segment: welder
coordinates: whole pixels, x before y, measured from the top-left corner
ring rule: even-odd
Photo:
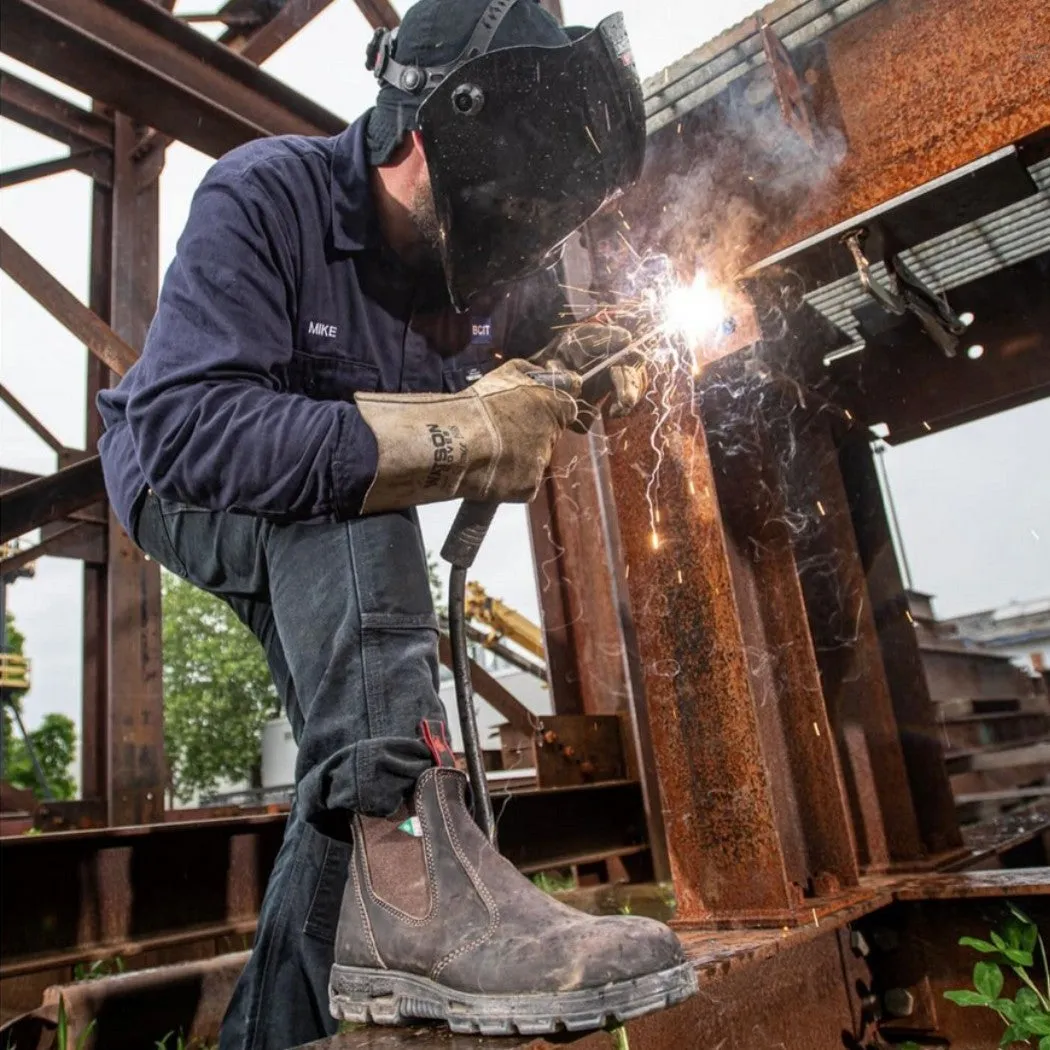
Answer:
[[[466,780],[452,762],[439,694],[437,627],[415,506],[453,498],[524,502],[534,497],[561,431],[582,424],[579,382],[547,384],[531,376],[557,368],[575,372],[624,346],[625,332],[593,325],[552,331],[549,307],[559,246],[576,228],[639,176],[645,141],[641,92],[621,19],[614,15],[592,30],[563,29],[535,0],[419,0],[395,32],[377,31],[366,60],[380,82],[376,106],[334,138],[282,136],[248,143],[217,161],[198,189],[140,359],[118,386],[98,397],[106,429],[99,445],[112,507],[139,547],[167,568],[227,602],[261,642],[298,745],[294,804],[261,908],[254,948],[222,1024],[222,1050],[284,1050],[337,1030],[338,1018],[393,1024],[444,1018],[456,1031],[536,1032],[593,1027],[675,1003],[692,992],[696,980],[671,930],[643,918],[586,916],[541,893],[491,846],[472,818]],[[628,412],[645,392],[644,368],[628,356],[606,371],[582,411]]]

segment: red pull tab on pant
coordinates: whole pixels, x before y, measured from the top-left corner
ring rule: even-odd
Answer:
[[[455,758],[444,722],[435,722],[427,720],[421,720],[419,727],[422,738],[430,752],[437,766],[445,768],[457,768]]]

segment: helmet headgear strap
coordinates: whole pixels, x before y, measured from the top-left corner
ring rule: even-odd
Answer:
[[[452,71],[466,62],[488,51],[495,34],[504,18],[518,0],[491,0],[479,20],[463,51],[451,62],[438,66],[424,67],[414,64],[402,64],[393,57],[399,30],[380,28],[376,30],[366,52],[366,67],[381,81],[412,95],[428,95]]]

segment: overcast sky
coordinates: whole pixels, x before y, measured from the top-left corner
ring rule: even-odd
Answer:
[[[1050,440],[1050,407],[1046,401],[890,450],[886,458],[916,587],[934,594],[943,616],[1050,594]],[[0,375],[3,381],[66,445],[83,446],[85,350],[44,311],[0,274]],[[39,562],[35,579],[19,581],[7,592],[33,662],[33,689],[25,704],[28,723],[35,726],[47,711],[62,711],[79,721],[81,678],[81,571],[79,563],[47,557]],[[371,31],[351,0],[338,0],[264,65],[267,71],[349,120],[370,105],[375,83],[363,67],[363,53]],[[71,172],[1,191],[0,218],[4,227],[81,299],[87,296],[90,185],[88,178]],[[748,14],[755,6],[748,0],[712,4],[626,0],[622,5],[641,74],[648,77]],[[478,561],[475,574],[489,590],[529,616],[538,615],[532,563],[522,507],[504,507]],[[212,161],[183,145],[170,147],[161,183],[161,268],[169,263],[195,187]],[[54,455],[4,406],[0,405],[0,461],[6,466],[43,474],[54,470]],[[0,166],[7,169],[63,155],[62,147],[5,119],[0,122]],[[602,0],[565,0],[566,21],[591,25],[615,8]],[[422,511],[428,546],[439,549],[455,507],[435,507]],[[2,57],[0,66],[85,105],[89,100]],[[181,0],[176,10],[199,11],[208,5]]]

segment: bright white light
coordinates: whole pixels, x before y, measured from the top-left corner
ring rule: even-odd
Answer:
[[[971,312],[964,312],[959,315],[959,319],[962,324],[967,327],[973,324],[976,316]]]
[[[683,338],[689,345],[695,345],[716,333],[727,321],[728,313],[726,303],[720,291],[709,284],[706,274],[701,270],[689,285],[676,285],[668,291],[663,302],[663,316],[667,329]]]
[[[968,358],[972,360],[976,360],[982,357],[985,351],[984,347],[979,344],[974,344],[969,347],[966,352]]]

